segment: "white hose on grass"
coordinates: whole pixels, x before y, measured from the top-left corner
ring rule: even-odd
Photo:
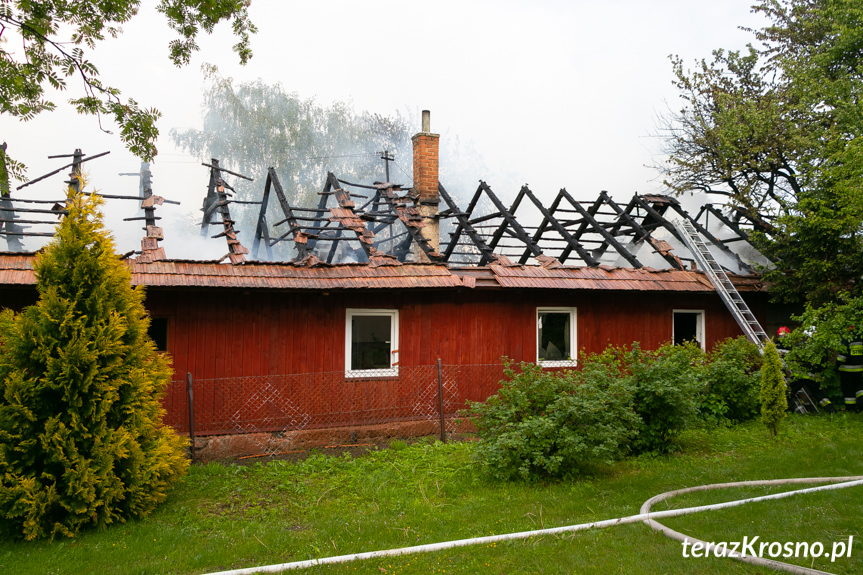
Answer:
[[[706,485],[664,493],[648,500],[637,515],[575,525],[458,540],[392,549],[313,559],[302,561],[214,572],[208,575],[253,575],[259,573],[278,573],[289,570],[309,568],[314,566],[438,551],[460,547],[528,538],[538,536],[580,531],[595,528],[603,528],[643,521],[652,527],[673,538],[686,537],[659,524],[653,519],[680,516],[699,512],[738,506],[752,502],[785,498],[793,495],[863,485],[863,476],[848,477],[806,478],[752,481]],[[681,493],[727,487],[794,484],[797,483],[833,483],[828,485],[721,503],[659,512],[650,512],[650,508],[654,503]],[[743,560],[759,559],[749,562],[799,574],[831,574],[824,572],[770,560],[748,557],[733,557]],[[699,540],[689,538],[693,543]]]
[[[660,517],[660,513],[649,513],[652,505],[680,494],[716,489],[737,487],[783,485],[798,483],[843,482],[819,487],[799,490],[740,500],[714,505],[690,508],[679,510],[693,512],[731,507],[751,502],[783,498],[791,495],[819,491],[845,488],[863,484],[860,477],[837,477],[833,478],[803,478],[749,481],[705,485],[671,491],[655,496],[644,503],[639,511],[643,514],[647,514],[651,517],[643,522],[652,528],[673,539],[683,542],[699,543],[704,546],[707,542],[677,532],[657,522],[654,518]],[[729,551],[725,556],[751,564],[802,575],[830,574],[826,572],[764,558]]]

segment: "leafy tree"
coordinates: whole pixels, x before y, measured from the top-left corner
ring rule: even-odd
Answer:
[[[802,143],[799,127],[783,120],[791,111],[781,87],[769,78],[759,63],[759,53],[750,46],[747,53],[715,50],[711,61],[700,60],[695,71],[688,71],[679,57],[672,58],[676,86],[685,105],[680,112],[665,119],[666,146],[670,155],[668,163],[663,169],[667,185],[677,192],[696,190],[728,197],[729,202],[744,209],[752,216],[763,215],[774,218],[795,203],[802,185],[794,159]]]
[[[680,58],[673,58],[676,83],[685,104],[681,111],[666,118],[665,130],[669,161],[663,168],[668,186],[679,192],[695,189],[721,195],[752,218],[765,217],[771,224],[752,238],[777,267],[763,271],[776,300],[824,303],[840,291],[859,289],[863,268],[863,106],[858,95],[863,87],[863,10],[856,0],[765,0],[753,8],[768,17],[771,24],[753,33],[762,43],[760,50],[750,46],[745,53],[715,50],[712,60],[700,60],[693,72],[685,69]]]
[[[781,421],[786,417],[788,407],[786,393],[786,385],[782,371],[782,363],[774,343],[769,341],[763,351],[763,365],[761,371],[761,387],[760,396],[762,421],[773,436],[777,435]]]
[[[405,119],[399,115],[387,117],[367,112],[358,113],[346,102],[337,102],[329,106],[319,105],[313,98],[303,99],[295,92],[287,92],[281,84],[268,84],[261,80],[239,83],[221,76],[216,66],[204,65],[203,72],[209,84],[205,91],[203,129],[171,130],[171,137],[178,146],[203,159],[218,158],[224,167],[257,179],[256,183],[237,181],[237,192],[258,200],[268,167],[274,167],[286,192],[297,205],[315,205],[328,171],[334,172],[337,177],[354,182],[384,181],[385,173],[379,152],[387,149],[401,157],[412,157],[410,134]],[[392,174],[390,178],[396,182],[401,174]]]
[[[147,333],[149,319],[142,303],[144,290],[131,287],[130,271],[118,258],[98,212],[99,199],[71,196],[66,215],[51,243],[34,264],[39,301],[17,315],[8,309],[0,315],[0,528],[3,535],[28,539],[60,535],[71,536],[85,526],[102,526],[129,518],[145,516],[166,497],[168,488],[185,473],[184,440],[162,423],[161,395],[172,374],[168,359],[157,352]]]
[[[87,56],[105,36],[118,37],[122,25],[137,14],[141,0],[119,0],[110,2],[50,0],[39,2],[1,0],[0,5],[0,113],[27,120],[44,111],[55,110],[55,104],[45,98],[46,85],[61,90],[66,89],[68,78],[77,77],[84,95],[70,100],[80,113],[96,115],[101,123],[101,115],[110,115],[120,128],[120,138],[132,152],[145,160],[151,160],[157,153],[155,143],[158,133],[155,123],[161,114],[154,108],[143,108],[133,99],[121,100],[120,91],[103,82],[96,67]],[[251,34],[257,30],[248,17],[249,0],[222,0],[218,2],[203,2],[192,0],[160,0],[157,10],[165,15],[171,28],[180,35],[170,43],[170,58],[178,67],[188,63],[192,53],[198,49],[196,38],[201,29],[209,34],[220,21],[230,21],[238,42],[232,47],[244,64],[252,55],[249,43]],[[16,178],[23,174],[23,165],[12,164]],[[61,32],[71,34],[68,40],[61,39]]]

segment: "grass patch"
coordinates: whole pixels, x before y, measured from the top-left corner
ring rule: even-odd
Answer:
[[[107,574],[196,573],[270,564],[586,522],[636,514],[644,500],[662,492],[703,484],[756,479],[863,474],[863,416],[838,415],[831,417],[790,417],[777,439],[771,439],[760,424],[685,432],[677,454],[658,457],[645,456],[594,469],[578,478],[544,483],[495,482],[482,475],[472,461],[472,444],[421,444],[371,452],[360,458],[313,455],[303,461],[234,466],[214,464],[195,467],[151,517],[53,542],[0,542],[0,568],[5,573]],[[721,558],[683,559],[681,545],[637,524],[608,529],[389,559],[314,568],[315,573],[618,573],[765,573],[769,571]],[[863,572],[860,521],[863,489],[853,488],[666,520],[668,526],[711,542],[758,536],[764,541],[821,541],[828,544],[855,536],[851,559],[815,563],[815,567],[838,573]],[[690,494],[661,503],[656,510],[730,500],[776,490],[752,489]]]

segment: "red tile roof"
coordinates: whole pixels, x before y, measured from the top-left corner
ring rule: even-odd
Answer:
[[[128,261],[131,268],[133,284],[157,287],[210,287],[300,290],[415,288],[498,288],[639,291],[714,292],[704,273],[691,271],[596,267],[562,267],[549,269],[537,266],[495,265],[480,267],[449,268],[439,264],[405,264],[373,267],[365,264],[318,265],[310,266],[287,263],[247,262],[241,265],[222,264],[209,261],[190,261],[170,260],[142,263]],[[36,255],[0,253],[0,285],[34,285],[35,277],[32,266]],[[761,291],[763,287],[758,277],[730,276],[739,290],[744,292]]]

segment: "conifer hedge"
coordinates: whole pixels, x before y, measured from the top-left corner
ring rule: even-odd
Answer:
[[[162,423],[161,395],[173,376],[168,359],[157,352],[147,333],[149,318],[143,306],[144,290],[132,287],[130,270],[118,257],[98,211],[100,199],[70,194],[68,212],[51,243],[35,260],[39,302],[17,314],[7,310],[0,314],[0,521],[0,535],[29,539],[58,535],[72,536],[85,526],[101,526],[145,515],[166,498],[169,487],[183,475],[188,465],[183,439]]]

